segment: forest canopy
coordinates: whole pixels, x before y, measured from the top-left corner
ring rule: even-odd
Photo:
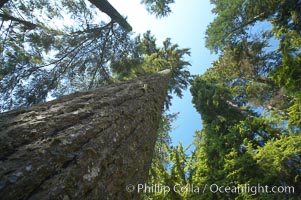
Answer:
[[[160,71],[167,68],[172,69],[173,76],[170,87],[170,92],[174,92],[181,97],[181,91],[187,87],[190,75],[186,67],[190,65],[186,60],[185,56],[191,54],[187,48],[182,49],[177,45],[172,43],[170,38],[166,39],[160,48],[157,44],[155,36],[149,31],[142,35],[135,36],[125,18],[105,0],[99,1],[90,0],[60,1],[43,1],[21,0],[19,1],[4,1],[1,5],[0,15],[1,19],[0,34],[0,49],[1,55],[0,66],[0,110],[4,111],[22,107],[26,107],[78,91],[82,91],[92,89],[102,85],[113,83],[117,81],[132,78],[148,73]],[[169,5],[174,1],[166,0],[153,0],[151,1],[142,1],[149,12],[159,17],[167,16],[171,12]],[[165,104],[170,105],[170,94]]]

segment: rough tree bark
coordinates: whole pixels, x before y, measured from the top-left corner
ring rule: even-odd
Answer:
[[[126,186],[130,184],[135,185],[146,182],[157,134],[157,130],[169,81],[170,71],[165,71],[136,79],[100,88],[93,91],[72,94],[59,99],[25,109],[21,109],[0,114],[0,198],[8,200],[27,199],[61,199],[65,200],[72,199],[139,199],[140,194],[136,191],[131,193],[126,191]]]

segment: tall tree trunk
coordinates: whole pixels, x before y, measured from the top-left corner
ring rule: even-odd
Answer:
[[[159,73],[141,77],[137,79],[103,87],[93,91],[72,94],[65,97],[26,109],[21,109],[0,114],[0,199],[29,199],[139,199],[139,194],[136,189],[132,192],[126,192],[126,186],[130,184],[135,185],[146,182],[157,134],[157,130],[167,90],[170,74],[169,69]]]

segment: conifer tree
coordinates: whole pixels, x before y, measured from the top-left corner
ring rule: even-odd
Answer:
[[[291,186],[294,191],[279,193],[269,193],[265,192],[253,194],[251,192],[229,193],[218,193],[207,192],[203,195],[195,195],[194,198],[205,199],[282,199],[286,198],[299,199],[300,193],[300,186],[298,182],[300,174],[300,111],[300,105],[299,70],[295,67],[299,64],[300,50],[300,20],[296,14],[300,10],[299,1],[234,1],[212,1],[215,7],[212,12],[217,16],[207,29],[206,45],[209,49],[219,53],[219,57],[208,70],[205,74],[195,77],[192,83],[191,92],[193,96],[193,103],[202,117],[203,129],[197,132],[195,141],[196,149],[192,168],[194,182],[202,185],[209,184],[240,186],[244,184],[255,185],[259,183],[263,185],[284,187]],[[260,22],[271,25],[271,29],[267,29],[260,32],[250,31],[252,27],[256,28]],[[275,50],[270,50],[269,45],[274,45]]]

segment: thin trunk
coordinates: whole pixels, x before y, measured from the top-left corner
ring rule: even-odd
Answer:
[[[93,91],[72,94],[59,99],[25,109],[21,109],[0,114],[0,197],[7,200],[30,199],[139,199],[139,194],[136,189],[132,192],[126,192],[126,186],[130,184],[134,186],[145,183],[147,178],[156,139],[158,127],[169,80],[170,73],[168,70],[162,72],[100,88]]]
[[[271,12],[269,11],[265,11],[261,13],[260,14],[255,16],[251,19],[249,21],[245,22],[236,28],[235,28],[228,33],[225,37],[226,38],[230,37],[233,34],[237,31],[242,29],[249,25],[250,25],[258,21],[259,20],[265,19],[265,18],[269,16]]]

